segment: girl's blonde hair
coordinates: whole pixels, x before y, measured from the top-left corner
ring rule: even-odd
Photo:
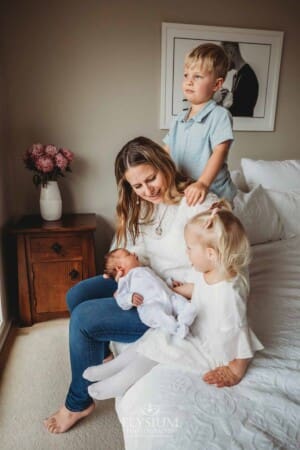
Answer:
[[[200,45],[192,50],[185,58],[185,66],[189,67],[198,64],[206,71],[210,73],[211,71],[215,76],[217,78],[221,77],[221,78],[225,79],[228,71],[229,63],[228,57],[224,49],[220,46],[216,44],[212,43],[206,43]]]
[[[166,189],[164,201],[170,204],[174,204],[179,203],[184,194],[184,190],[192,181],[178,172],[174,163],[168,153],[160,146],[153,141],[145,137],[138,137],[126,143],[118,154],[115,161],[115,174],[118,191],[118,200],[116,209],[117,213],[117,224],[116,235],[117,245],[121,244],[126,246],[128,231],[134,243],[139,233],[139,223],[150,223],[154,208],[152,203],[141,199],[134,191],[126,179],[126,173],[129,168],[145,164],[150,165],[162,174],[165,180]]]
[[[238,218],[232,213],[230,204],[226,200],[222,200],[213,204],[210,209],[197,215],[190,219],[186,226],[187,228],[192,227],[204,242],[206,246],[214,249],[217,253],[218,257],[218,261],[227,276],[226,278],[231,279],[233,274],[242,276],[248,286],[248,281],[243,273],[243,269],[248,266],[250,259],[250,245],[244,227]]]

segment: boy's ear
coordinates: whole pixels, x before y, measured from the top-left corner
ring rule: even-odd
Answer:
[[[222,86],[224,82],[224,78],[220,77],[216,79],[215,86],[213,89],[214,92],[218,91]]]

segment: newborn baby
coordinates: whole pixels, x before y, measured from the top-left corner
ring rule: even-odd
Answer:
[[[196,317],[196,311],[194,307],[186,298],[176,293],[171,289],[167,285],[161,278],[156,275],[152,269],[141,265],[136,255],[123,248],[119,248],[107,254],[105,258],[105,269],[104,271],[107,276],[112,277],[118,282],[118,288],[114,295],[118,304],[122,309],[127,310],[135,306],[142,322],[152,328],[156,328],[160,327],[170,334],[176,335],[181,338],[185,338],[189,331],[189,327]]]

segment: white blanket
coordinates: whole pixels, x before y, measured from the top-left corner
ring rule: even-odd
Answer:
[[[123,428],[126,450],[217,450],[254,449],[261,450],[282,449],[291,450],[300,448],[300,274],[300,237],[256,246],[253,249],[254,256],[251,266],[251,293],[249,303],[249,314],[251,326],[265,347],[264,351],[258,353],[241,383],[235,387],[221,389],[205,384],[198,376],[188,372],[172,369],[160,364],[138,382],[120,399],[116,402],[117,412]]]

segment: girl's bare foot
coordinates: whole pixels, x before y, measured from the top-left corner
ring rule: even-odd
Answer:
[[[92,413],[95,407],[93,402],[88,408],[82,411],[78,412],[74,412],[70,411],[64,406],[63,406],[54,414],[45,420],[44,421],[44,425],[50,433],[62,433],[67,431],[77,423],[78,421]]]
[[[203,380],[209,384],[214,384],[218,387],[233,386],[239,383],[245,374],[247,370],[249,364],[252,358],[246,359],[236,359],[230,362],[229,362],[228,366],[220,366],[215,369],[208,372],[203,376]]]
[[[238,376],[233,373],[231,369],[227,366],[220,366],[215,369],[208,372],[203,376],[203,379],[206,383],[210,384],[214,384],[218,387],[232,386],[239,383],[240,379]]]

